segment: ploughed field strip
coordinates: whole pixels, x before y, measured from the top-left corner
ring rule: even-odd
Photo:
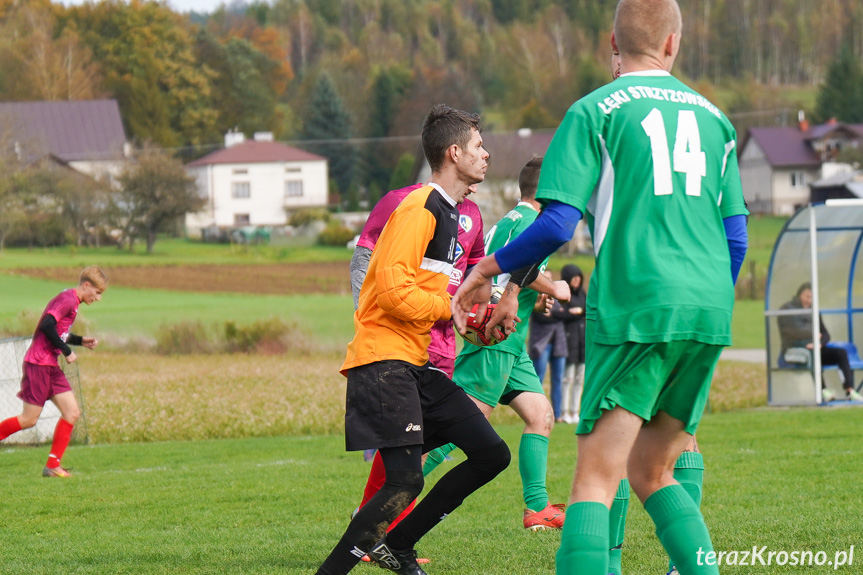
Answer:
[[[320,263],[294,263],[203,265],[164,265],[104,268],[113,286],[198,292],[226,292],[285,295],[312,294],[350,294],[348,262],[324,262]],[[78,277],[78,268],[51,267],[18,269],[11,273],[37,278],[65,281]]]

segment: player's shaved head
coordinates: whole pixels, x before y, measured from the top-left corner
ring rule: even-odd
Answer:
[[[620,0],[616,9],[614,25],[614,32],[616,43],[620,53],[632,56],[647,55],[655,55],[663,49],[663,45],[670,34],[680,34],[682,27],[682,16],[676,0]]]

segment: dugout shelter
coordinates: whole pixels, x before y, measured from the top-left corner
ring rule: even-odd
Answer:
[[[780,326],[783,318],[810,316],[813,334],[810,341],[818,341],[819,313],[830,335],[830,345],[844,347],[848,352],[857,382],[863,373],[863,364],[858,351],[863,345],[863,199],[847,199],[808,205],[798,210],[788,221],[780,233],[774,246],[765,287],[765,318],[769,405],[822,405],[822,381],[841,398],[845,398],[837,366],[822,366],[821,357],[802,346],[789,346],[787,336],[784,346]],[[804,282],[811,282],[812,300],[811,308],[782,309],[793,297]]]

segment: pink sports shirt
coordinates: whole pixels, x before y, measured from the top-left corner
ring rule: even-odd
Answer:
[[[68,337],[69,331],[77,316],[79,302],[75,289],[70,288],[55,296],[47,305],[37,324],[48,314],[52,315],[57,321],[57,331],[63,341]],[[52,366],[58,366],[58,355],[62,352],[50,343],[45,335],[37,327],[30,346],[25,355],[24,361],[35,365]]]
[[[382,231],[390,216],[403,199],[411,192],[423,186],[425,184],[414,184],[414,185],[391,191],[384,195],[376,204],[370,214],[362,230],[356,245],[373,250]]]

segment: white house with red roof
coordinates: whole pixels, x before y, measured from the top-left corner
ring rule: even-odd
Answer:
[[[206,228],[236,228],[246,226],[282,226],[288,222],[288,211],[303,208],[326,207],[328,198],[328,167],[326,158],[274,141],[271,133],[256,133],[253,140],[246,140],[242,133],[228,132],[224,148],[185,165],[188,173],[196,178],[200,194],[208,200],[203,211],[186,215],[187,234],[196,235]]]
[[[810,126],[802,116],[797,127],[752,127],[741,143],[738,159],[744,195],[751,213],[790,215],[799,207],[813,201],[823,201],[823,194],[817,195],[812,190],[819,187],[820,183],[840,171],[835,163],[839,153],[845,148],[858,148],[863,142],[863,124],[845,124],[832,120],[824,124]]]

